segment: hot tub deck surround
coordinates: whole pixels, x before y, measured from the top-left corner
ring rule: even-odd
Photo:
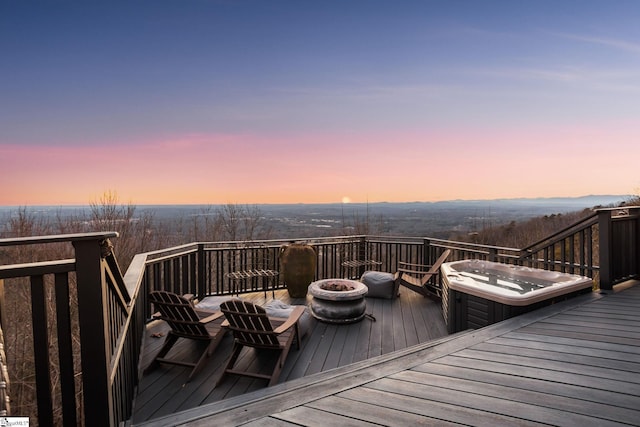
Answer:
[[[482,260],[463,260],[443,264],[441,269],[443,286],[442,296],[442,307],[448,332],[453,333],[469,329],[478,329],[509,318],[591,291],[593,284],[592,278],[577,275]]]
[[[441,269],[444,281],[450,289],[509,305],[520,306],[532,304],[561,295],[584,289],[591,289],[593,282],[591,278],[578,275],[514,265],[480,260],[463,260],[443,264]]]
[[[186,425],[190,426],[223,425],[263,426],[268,425],[445,425],[453,423],[472,425],[574,425],[586,426],[640,425],[640,286],[637,281],[624,290],[606,295],[590,293],[474,331],[459,334],[433,342],[420,344],[392,353],[233,398],[153,420],[145,425]]]

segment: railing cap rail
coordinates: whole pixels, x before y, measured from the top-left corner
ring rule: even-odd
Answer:
[[[20,245],[43,244],[76,241],[82,241],[102,239],[118,237],[118,233],[114,231],[108,232],[97,232],[79,233],[55,235],[41,236],[18,237],[14,238],[6,238],[0,239],[0,246],[13,246]]]
[[[640,209],[640,206],[634,205],[626,205],[624,206],[615,207],[599,208],[595,209],[596,212],[605,211],[617,211],[627,209],[632,210],[636,210]]]
[[[469,242],[457,241],[442,239],[433,238],[429,238],[430,243],[434,246],[440,246],[444,248],[460,249],[471,248],[502,251],[509,252],[521,252],[521,249],[517,248],[498,246],[493,245],[481,244]]]

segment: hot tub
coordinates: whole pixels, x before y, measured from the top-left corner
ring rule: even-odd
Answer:
[[[583,293],[590,292],[593,284],[592,279],[582,276],[480,260],[464,260],[455,262],[444,263],[441,267],[443,283],[443,312],[449,333],[483,327]]]

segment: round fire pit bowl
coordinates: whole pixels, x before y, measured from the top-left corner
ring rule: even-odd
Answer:
[[[325,279],[313,282],[309,286],[308,291],[313,297],[310,305],[312,315],[317,319],[325,323],[344,324],[361,321],[365,314],[366,304],[364,297],[368,293],[368,288],[362,283],[357,281],[345,279]]]

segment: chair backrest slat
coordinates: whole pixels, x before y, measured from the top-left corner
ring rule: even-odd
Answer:
[[[150,300],[160,314],[160,318],[168,323],[174,333],[180,336],[191,338],[204,338],[209,336],[205,326],[199,322],[199,317],[190,301],[183,297],[166,291],[154,291],[150,293]]]
[[[233,332],[235,337],[241,344],[254,347],[267,348],[279,348],[280,344],[271,324],[264,308],[246,301],[236,300],[230,300],[222,303],[219,307],[229,322],[229,327]]]
[[[452,250],[446,249],[431,267],[427,273],[422,277],[421,281],[423,286],[430,280],[432,276],[438,273],[441,266],[450,254]]]

